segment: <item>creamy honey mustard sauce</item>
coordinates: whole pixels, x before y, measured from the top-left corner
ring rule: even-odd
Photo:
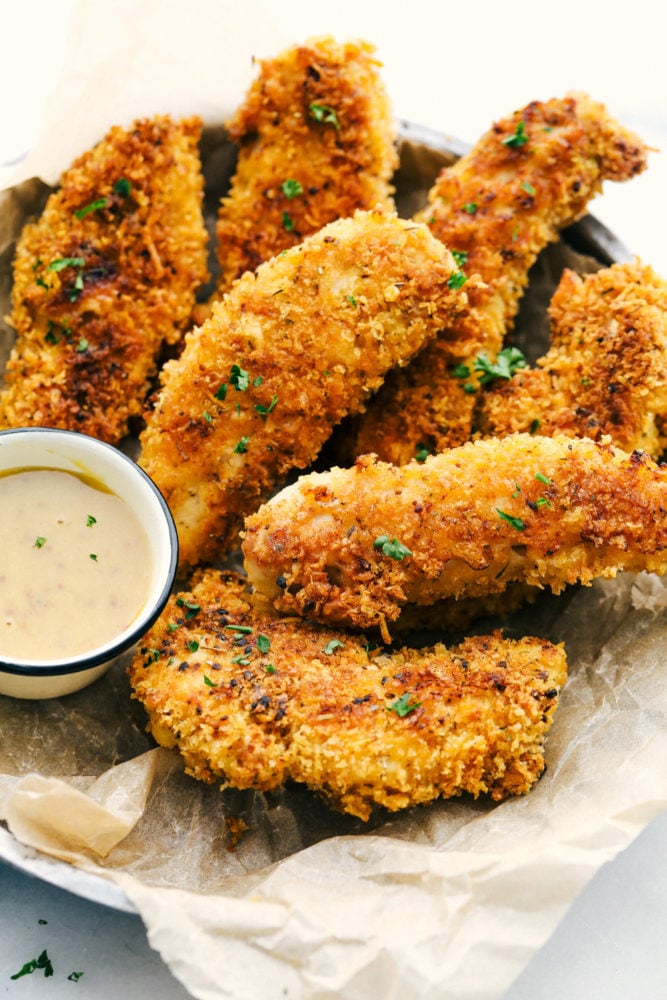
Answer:
[[[149,538],[128,504],[94,478],[54,469],[30,468],[0,472],[0,656],[34,660],[51,660],[75,656],[102,645],[126,629],[140,613],[148,594],[151,571]]]

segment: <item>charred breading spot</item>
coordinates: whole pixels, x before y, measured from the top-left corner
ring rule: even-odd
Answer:
[[[386,635],[386,624],[396,620],[405,605],[431,605],[445,598],[468,599],[503,593],[512,583],[560,591],[569,583],[589,584],[596,576],[610,577],[623,570],[665,572],[667,473],[646,455],[630,456],[604,441],[513,434],[504,438],[481,440],[399,468],[370,457],[360,459],[353,468],[306,475],[247,518],[243,549],[248,577],[256,593],[282,613],[297,613],[315,620],[364,629],[378,626]],[[337,503],[318,504],[314,491],[322,485],[335,494]],[[430,514],[417,514],[415,501],[427,496],[432,504]],[[276,531],[281,534],[280,552],[271,543]],[[346,537],[346,525],[354,520],[356,532]],[[370,568],[359,571],[360,559]],[[326,571],[335,564],[335,577]],[[275,587],[280,576],[286,586]]]
[[[63,175],[59,188],[50,196],[40,218],[24,228],[15,253],[11,322],[18,335],[5,373],[5,389],[0,398],[1,422],[6,426],[37,424],[80,430],[116,444],[127,432],[129,419],[139,416],[163,343],[176,343],[190,319],[197,289],[206,279],[206,234],[201,209],[203,186],[197,146],[202,124],[196,117],[175,124],[165,115],[137,122],[132,129],[114,127],[98,145],[80,157]]]
[[[250,608],[242,579],[210,569],[200,574],[189,591],[174,596],[133,660],[130,671],[134,694],[146,707],[153,736],[165,746],[178,746],[191,776],[232,787],[272,790],[289,780],[300,781],[323,796],[334,807],[367,821],[376,806],[395,811],[446,796],[487,794],[494,800],[529,791],[545,769],[543,746],[567,671],[562,647],[538,639],[506,640],[499,634],[471,638],[450,651],[440,644],[427,649],[378,650],[366,638],[259,613]],[[229,636],[237,629],[246,640],[242,656]],[[226,626],[219,628],[218,605],[226,607]],[[188,618],[181,613],[187,607],[200,609]]]

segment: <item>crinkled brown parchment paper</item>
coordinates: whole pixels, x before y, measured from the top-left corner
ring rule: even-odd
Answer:
[[[81,870],[98,875],[101,900],[106,879],[114,883],[142,916],[151,942],[191,994],[203,1000],[269,1000],[273,998],[472,998],[498,998],[551,931],[588,880],[667,805],[667,701],[662,662],[667,634],[667,587],[654,576],[623,577],[555,597],[544,594],[533,607],[505,623],[509,634],[533,633],[566,643],[571,673],[547,745],[548,770],[531,795],[497,805],[462,798],[392,816],[378,815],[368,824],[335,814],[304,788],[292,786],[272,795],[217,790],[184,776],[178,753],[155,748],[146,733],[143,709],[130,696],[124,657],[92,687],[60,700],[35,702],[0,698],[0,819],[11,833],[11,844],[26,845],[21,864],[40,875],[47,856],[72,872],[71,889],[78,892]],[[531,335],[530,355],[540,353],[546,341],[545,304],[565,262],[584,270],[597,265],[560,245],[545,253],[536,267],[519,326]],[[47,191],[38,181],[0,194],[0,307],[6,314],[12,240],[31,211],[38,211]],[[401,212],[411,212],[432,179],[440,157],[417,143],[403,148]],[[220,130],[211,130],[205,142],[208,188],[223,184],[231,161]],[[0,362],[7,356],[12,333],[0,331]],[[218,191],[208,201],[214,212]]]

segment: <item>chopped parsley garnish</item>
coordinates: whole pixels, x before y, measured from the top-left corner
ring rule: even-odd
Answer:
[[[536,433],[540,426],[540,420],[536,418],[530,423],[529,433],[532,435]]]
[[[131,182],[126,178],[121,178],[116,181],[113,187],[113,191],[118,195],[125,198],[129,196],[131,189]]]
[[[450,275],[447,282],[448,287],[453,290],[461,288],[466,282],[468,277],[460,270]]]
[[[250,383],[249,373],[237,364],[233,364],[230,370],[230,383],[239,391],[247,391]]]
[[[43,971],[46,978],[54,975],[53,966],[45,949],[37,958],[25,963],[21,969],[15,974],[11,976],[11,980],[15,980],[39,970]]]
[[[513,493],[512,494],[512,498],[516,498],[520,495],[521,491],[520,485],[516,482],[515,483],[515,489]]]
[[[254,378],[252,383],[254,387],[259,387],[263,382],[264,381],[263,376],[260,375]]]
[[[400,717],[404,717],[419,707],[421,703],[416,701],[412,701],[412,695],[406,692],[391,704],[386,706],[387,710],[393,712]]]
[[[276,672],[276,667],[272,664],[267,664],[264,669],[266,673],[271,674],[275,674]]]
[[[286,232],[292,232],[294,229],[294,222],[290,215],[286,211],[282,211],[282,225]]]
[[[525,367],[526,363],[523,353],[517,348],[509,347],[500,351],[494,364],[484,354],[480,354],[476,359],[474,367],[475,371],[483,373],[479,383],[485,385],[498,378],[511,379],[516,371]]]
[[[146,649],[146,656],[143,662],[143,667],[149,666],[149,665],[158,661],[160,657],[160,650],[156,648]]]
[[[247,446],[249,442],[250,438],[247,436],[242,436],[236,445],[234,449],[234,454],[243,454],[247,452]]]
[[[335,638],[327,643],[323,650],[324,654],[330,655],[337,649],[345,647],[345,643]]]
[[[464,251],[451,250],[452,255],[458,267],[461,268],[466,264],[468,257],[468,253]]]
[[[252,628],[248,626],[239,625],[233,624],[227,624],[223,627],[228,630],[237,632],[243,634],[249,634],[252,632]]]
[[[46,538],[42,536],[37,536],[35,541],[33,547],[40,549],[44,546],[46,542]]]
[[[303,193],[303,188],[299,181],[292,179],[287,179],[281,184],[280,189],[287,199],[290,200]]]
[[[197,640],[193,640],[186,643],[187,649],[191,652],[196,652],[199,648],[199,643]]]
[[[185,616],[186,620],[190,620],[200,612],[201,608],[197,603],[187,601],[182,598],[176,598],[176,605],[185,609]]]
[[[519,531],[525,530],[525,523],[521,518],[513,516],[496,507],[496,511],[500,518],[506,521],[514,528]]]
[[[202,415],[205,422],[209,423],[209,424],[213,422],[213,419],[211,415],[208,411],[204,411]]]
[[[373,543],[375,549],[380,549],[385,556],[401,561],[403,558],[412,554],[408,548],[395,538],[390,540],[389,536],[385,534],[377,537]]]
[[[264,417],[273,411],[276,405],[278,400],[278,395],[274,394],[268,406],[260,404],[255,404],[255,410]]]
[[[350,305],[356,308],[357,304],[357,300],[352,294],[346,296],[346,299]]]
[[[470,376],[470,370],[469,366],[461,363],[454,366],[451,370],[452,376],[456,378],[466,378]]]
[[[430,450],[425,446],[420,444],[416,448],[415,453],[415,457],[416,461],[422,463],[426,461],[430,454]]]
[[[174,632],[180,627],[178,623],[172,622],[167,625],[167,631],[170,632]]]
[[[106,207],[107,203],[107,199],[103,197],[93,201],[85,206],[73,212],[78,219],[82,219],[87,215],[93,212]]]
[[[528,181],[524,181],[521,186],[522,190],[531,196],[535,195],[535,189],[533,185]]]
[[[97,523],[97,519],[92,515],[88,514],[87,517],[86,522],[86,526],[91,527],[95,524]]]
[[[525,127],[525,123],[522,119],[517,125],[513,134],[504,138],[501,142],[505,145],[514,148],[522,147],[528,140],[528,135]]]
[[[535,479],[546,485],[551,485],[551,479],[543,474],[539,472],[535,474]]]
[[[203,676],[204,684],[207,686],[212,687],[216,687],[218,686],[216,682],[214,682],[211,678],[206,675]]]
[[[328,124],[332,124],[336,130],[340,130],[340,125],[337,118],[335,110],[331,107],[327,105],[323,105],[316,103],[310,103],[309,110],[312,118],[319,123]]]
[[[256,644],[258,649],[261,653],[267,653],[271,647],[271,643],[269,637],[263,634],[259,634],[257,638]]]
[[[463,386],[464,391],[468,394],[473,394],[477,392],[477,386],[473,383],[465,383]]]
[[[246,655],[240,654],[232,658],[231,663],[240,665],[245,666],[249,665],[249,660]]]
[[[77,353],[82,353],[86,351],[89,347],[89,343],[87,339],[82,336],[77,344],[76,349]]]
[[[545,506],[550,509],[551,504],[548,499],[543,497],[539,497],[536,501],[537,508]]]
[[[469,202],[463,205],[463,210],[468,214],[473,215],[477,212],[478,208],[477,203],[473,202]]]
[[[80,257],[65,257],[61,258],[55,259],[49,263],[48,270],[52,271],[56,273],[68,267],[75,267],[80,268],[84,266],[85,262],[84,258]]]
[[[222,383],[214,394],[214,398],[215,398],[221,401],[225,400],[227,393],[227,383]]]
[[[89,556],[89,558],[93,561],[97,562],[98,560],[98,555],[94,553],[90,553]]]
[[[67,980],[69,981],[78,982],[85,973],[82,971],[73,971],[68,975]]]

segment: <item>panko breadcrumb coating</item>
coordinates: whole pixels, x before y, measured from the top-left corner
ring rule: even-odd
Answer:
[[[230,138],[239,144],[238,162],[229,193],[222,200],[217,221],[217,254],[221,269],[219,292],[225,291],[237,277],[336,219],[351,216],[357,209],[393,209],[391,178],[399,162],[395,144],[395,126],[373,46],[363,41],[337,42],[329,37],[315,38],[262,62],[244,102],[227,125]]]
[[[457,268],[449,252],[430,233],[427,227],[378,212],[358,212],[352,219],[338,220],[238,280],[202,326],[189,333],[181,356],[165,365],[155,410],[147,414],[140,462],[164,494],[177,524],[182,566],[219,560],[236,540],[243,517],[257,507],[291,469],[309,466],[341,417],[359,410],[391,366],[404,364],[465,306],[466,290],[447,285]]]
[[[60,186],[49,198],[40,219],[24,228],[15,253],[11,322],[18,336],[5,373],[5,389],[0,395],[0,427],[40,425],[80,431],[114,444],[127,433],[129,419],[140,415],[162,345],[177,343],[190,320],[198,287],[206,281],[206,234],[202,213],[203,183],[197,147],[202,123],[194,117],[178,122],[160,116],[135,122],[130,128],[113,127],[99,144],[76,160],[61,178]]]
[[[247,519],[243,549],[249,580],[260,597],[282,612],[299,614],[322,622],[385,630],[406,604],[429,605],[442,598],[467,598],[499,593],[515,581],[560,592],[568,583],[588,584],[596,577],[611,577],[621,570],[667,572],[667,470],[639,451],[629,455],[607,444],[558,436],[553,438],[516,434],[500,439],[481,440],[399,468],[366,455],[353,468],[306,475],[282,491]]]
[[[528,792],[545,770],[543,746],[567,673],[563,648],[533,637],[510,642],[499,634],[468,639],[455,648],[404,649],[394,652],[370,652],[367,640],[301,622],[258,615],[249,605],[240,579],[208,569],[191,590],[175,595],[135,656],[130,671],[134,694],[148,710],[150,732],[161,745],[179,748],[189,775],[239,789],[273,790],[292,779],[321,794],[335,808],[367,821],[375,805],[394,811],[449,796],[489,794],[494,800]]]
[[[663,423],[667,410],[667,284],[647,265],[623,262],[582,277],[566,269],[550,303],[551,343],[548,353],[537,361],[537,368],[520,370],[509,380],[497,380],[482,394],[481,433],[497,437],[539,426],[540,435],[560,434],[597,439],[607,435],[624,451],[642,449],[659,458],[667,444]]]
[[[342,445],[347,456],[373,452],[385,460],[401,465],[425,450],[434,453],[470,439],[479,378],[474,369],[477,356],[483,353],[493,362],[513,324],[532,264],[545,246],[558,238],[560,230],[583,215],[591,198],[601,190],[603,180],[627,181],[646,167],[647,149],[640,139],[609,116],[604,106],[579,93],[545,102],[535,101],[492,126],[469,153],[441,172],[430,193],[427,207],[416,215],[457,256],[466,275],[479,274],[484,283],[469,291],[469,309],[443,337],[429,345],[405,370],[392,374],[350,432],[350,440]]]

